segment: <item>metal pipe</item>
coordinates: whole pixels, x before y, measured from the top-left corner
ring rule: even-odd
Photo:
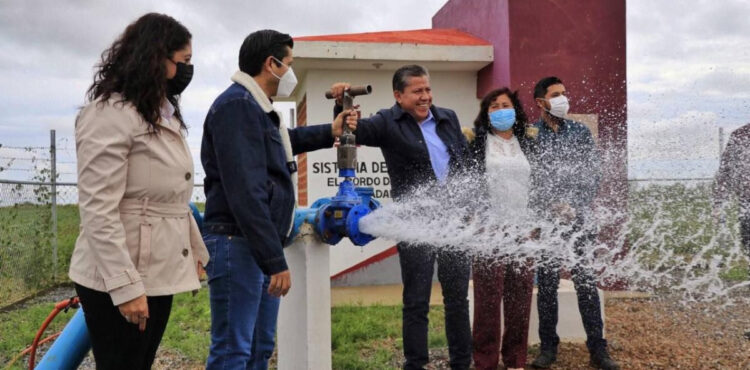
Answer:
[[[337,148],[337,161],[339,169],[339,176],[348,180],[355,176],[356,172],[357,159],[356,150],[356,137],[346,125],[344,125],[343,133],[339,138],[339,144]],[[371,85],[364,85],[360,86],[350,86],[343,94],[341,101],[344,111],[352,109],[354,105],[353,101],[355,96],[371,94],[372,90]],[[330,90],[324,94],[329,99],[335,98],[332,91]]]
[[[371,93],[372,89],[371,85],[362,85],[360,86],[351,86],[347,91],[351,97],[352,96],[367,95]],[[329,99],[333,99],[334,97],[332,91],[328,90],[325,94],[326,98]]]
[[[35,185],[46,186],[50,186],[53,184],[50,182],[42,182],[26,181],[10,180],[4,179],[0,179],[0,184],[23,185]],[[55,186],[77,186],[77,183],[71,183],[55,182]],[[194,186],[203,186],[203,184],[198,184]]]
[[[57,230],[57,210],[56,203],[57,199],[56,194],[56,179],[57,175],[56,166],[56,130],[50,130],[50,146],[51,168],[50,183],[51,181],[51,210],[52,232],[53,265],[53,271],[52,275],[53,281],[57,281],[58,251],[58,245],[57,241],[58,237]]]

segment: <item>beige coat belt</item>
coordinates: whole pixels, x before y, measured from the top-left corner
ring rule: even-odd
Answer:
[[[120,213],[127,214],[136,214],[141,215],[140,232],[140,246],[138,256],[137,270],[142,277],[146,276],[148,266],[151,253],[151,247],[152,225],[147,221],[147,217],[163,217],[167,218],[192,217],[188,205],[181,203],[162,203],[149,201],[149,198],[139,199],[130,199],[126,198],[121,201],[119,207]]]
[[[140,199],[130,199],[126,198],[121,201],[119,205],[119,209],[120,213],[131,214],[137,214],[149,217],[165,217],[169,218],[176,217],[183,217],[191,214],[188,204],[184,203],[162,203],[150,201],[148,198]]]

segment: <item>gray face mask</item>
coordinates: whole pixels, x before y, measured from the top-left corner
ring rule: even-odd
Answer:
[[[278,76],[271,71],[274,76],[279,79],[279,85],[275,96],[280,97],[286,97],[290,96],[296,86],[298,82],[295,74],[290,66],[287,66],[287,70],[281,77]],[[283,62],[274,57],[271,57],[275,60],[281,64],[286,66]]]

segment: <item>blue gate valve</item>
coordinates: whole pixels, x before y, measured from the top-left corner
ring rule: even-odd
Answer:
[[[361,219],[380,207],[380,203],[372,197],[374,190],[370,187],[355,187],[352,180],[356,175],[356,136],[345,126],[343,135],[339,138],[337,153],[339,176],[345,178],[340,184],[337,193],[333,198],[320,198],[308,209],[300,209],[295,212],[295,218],[293,228],[289,240],[293,240],[299,233],[301,225],[305,222],[311,224],[322,241],[330,245],[335,245],[344,237],[349,237],[353,244],[362,246],[375,239],[371,235],[361,232],[358,225]],[[370,85],[354,86],[345,91],[342,100],[344,110],[352,109],[353,105],[353,97],[359,95],[366,95],[371,93],[372,89]],[[334,96],[329,92],[325,96],[330,99]]]

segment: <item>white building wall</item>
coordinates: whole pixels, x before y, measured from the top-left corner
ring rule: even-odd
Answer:
[[[307,95],[307,125],[332,122],[333,101],[325,99],[324,94],[334,82],[346,81],[354,85],[370,84],[373,88],[372,95],[355,97],[355,104],[359,104],[364,117],[369,116],[384,108],[390,108],[395,102],[392,91],[391,83],[394,70],[308,70],[302,82],[304,87],[297,92],[298,101],[304,91]],[[433,104],[456,111],[462,126],[471,126],[479,108],[479,101],[476,97],[476,72],[468,71],[430,71],[433,94]],[[332,148],[309,153],[307,163],[309,204],[322,197],[332,197],[337,191],[336,180],[338,176],[332,165],[336,160],[336,150]],[[396,241],[378,239],[361,248],[351,244],[348,239],[344,239],[337,245],[330,248],[330,274],[334,275],[394,245]],[[367,178],[379,185],[373,186],[380,195],[390,190],[386,173],[377,172],[384,160],[379,148],[360,147],[358,151],[358,161],[366,166],[367,173],[358,173],[358,177]],[[327,162],[330,170],[327,174],[316,170],[325,168]],[[390,202],[390,198],[377,198],[382,202]]]

